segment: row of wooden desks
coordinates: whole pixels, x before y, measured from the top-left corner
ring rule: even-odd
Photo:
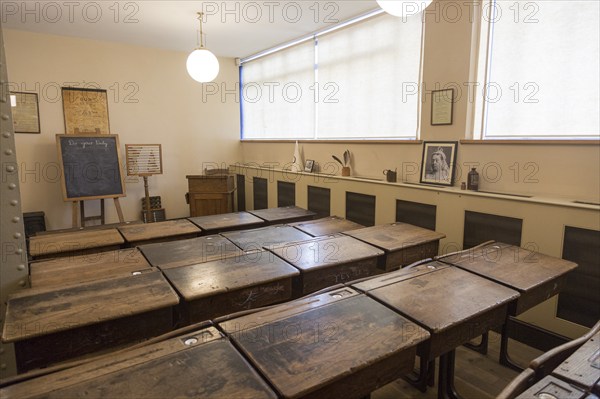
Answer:
[[[221,215],[215,215],[167,221],[149,224],[131,223],[124,223],[111,228],[96,228],[87,230],[63,231],[56,233],[41,234],[30,238],[29,253],[34,259],[90,253],[118,249],[125,245],[133,247],[150,243],[177,240],[196,237],[202,235],[211,235],[227,231],[244,229],[275,224],[288,223],[310,220],[315,217],[316,213],[294,206],[275,208],[249,212],[240,212]]]
[[[423,364],[440,355],[439,397],[454,396],[452,385],[454,348],[504,322],[520,297],[519,292],[476,274],[445,263],[432,261],[383,275],[330,292],[287,303],[249,315],[229,320],[216,320],[217,326],[243,355],[243,362],[231,367],[236,370],[256,369],[274,393],[284,397],[303,397],[334,396],[360,397],[412,370],[415,354],[420,355]],[[173,383],[173,392],[185,386],[192,395],[198,392],[218,395],[235,378],[219,367],[219,384],[214,384],[215,373],[208,382],[195,373],[192,378],[182,370],[181,375],[169,381],[186,381]],[[114,376],[103,368],[94,369],[102,375],[87,376],[84,382],[78,379],[83,373],[72,372],[74,390],[65,392],[99,392],[106,396],[130,391],[109,391],[113,385],[123,390],[126,385],[117,382],[105,384]],[[119,373],[121,379],[134,377],[143,382],[147,375],[158,375],[156,369],[134,365],[130,370],[126,361]],[[204,361],[181,351],[182,360],[169,356],[170,365]],[[155,382],[131,386],[133,396],[144,396]],[[200,341],[194,334],[187,334],[179,340],[194,345]],[[211,371],[216,360],[202,365]],[[549,281],[545,276],[539,279],[541,285]],[[198,283],[191,281],[187,286],[192,289]],[[262,250],[261,256],[274,254]],[[196,277],[181,278],[187,282]],[[248,386],[257,386],[253,381]],[[221,277],[212,275],[213,280]],[[25,384],[35,384],[34,380]]]

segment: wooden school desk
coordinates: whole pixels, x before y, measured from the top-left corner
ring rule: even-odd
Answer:
[[[509,310],[509,316],[516,316],[541,303],[560,292],[566,281],[567,273],[578,267],[575,263],[546,255],[508,244],[492,242],[488,244],[438,258],[442,262],[454,265],[468,271],[479,275],[518,291],[520,295],[519,299]],[[500,360],[501,364],[520,370],[510,359],[508,355],[508,323],[504,323],[501,341]]]
[[[125,239],[128,245],[133,247],[145,244],[170,241],[196,237],[200,234],[200,229],[188,220],[184,219],[173,220],[155,223],[126,226],[119,227],[119,230]]]
[[[222,214],[189,218],[188,219],[202,230],[202,235],[211,235],[227,231],[241,230],[259,227],[265,224],[265,221],[247,212],[237,212],[235,213]]]
[[[547,376],[516,397],[516,399],[598,399],[598,396],[590,395],[584,391],[564,381],[553,376]]]
[[[337,216],[333,216],[320,219],[301,222],[291,223],[290,225],[314,237],[325,236],[348,231],[364,228],[365,226]]]
[[[519,294],[513,290],[458,268],[434,261],[383,275],[353,285],[357,290],[362,291],[412,320],[430,332],[431,338],[419,347],[418,353],[421,360],[421,380],[425,380],[429,373],[428,366],[435,358],[440,357],[438,389],[438,397],[454,396],[453,380],[454,376],[454,354],[455,348],[491,329],[504,323],[510,303],[518,298]]]
[[[248,212],[266,221],[267,225],[283,224],[311,220],[318,214],[314,212],[295,206],[287,206],[285,207],[273,208],[258,210],[253,210]]]
[[[428,333],[413,323],[372,299],[349,288],[344,288],[284,304],[249,315],[219,323],[220,327],[226,332],[239,348],[283,398],[361,398],[380,387],[393,381],[413,368],[417,345],[429,337]]]
[[[271,247],[276,245],[298,241],[304,241],[312,238],[311,236],[292,227],[284,225],[276,225],[255,229],[222,233],[223,236],[245,251],[249,251],[258,250]]]
[[[600,380],[600,332],[596,334],[553,371],[552,375],[581,389],[588,392],[592,392],[597,387]]]
[[[93,361],[83,365],[5,387],[0,390],[0,397],[7,399],[31,399],[41,397],[57,399],[83,397],[100,399],[105,398],[240,398],[275,399],[276,395],[226,338],[222,336],[214,327],[208,327],[191,333],[133,350],[119,352],[113,356]]]
[[[83,283],[112,277],[127,276],[139,271],[148,270],[152,267],[136,247],[122,250],[104,252],[93,254],[66,257],[30,263],[30,279],[32,288],[56,287]]]
[[[33,236],[29,240],[29,253],[32,258],[36,260],[57,257],[71,256],[119,249],[124,242],[123,238],[115,228],[109,229],[79,230],[57,233],[50,233]]]
[[[430,258],[438,254],[439,239],[445,238],[445,234],[429,230],[408,224],[399,222],[397,223],[374,226],[356,230],[349,231],[344,233],[367,243],[382,249],[386,252],[385,265],[387,271],[393,270],[420,260]]]
[[[233,243],[220,235],[214,235],[204,237],[160,243],[144,245],[138,247],[139,249],[153,266],[158,267],[162,270],[177,267],[221,259],[231,256],[240,254],[241,250]]]
[[[294,296],[299,297],[341,283],[382,273],[382,269],[378,268],[378,264],[384,255],[383,251],[351,237],[342,235],[337,235],[326,237],[321,237],[301,242],[274,247],[270,250],[302,272],[294,281]]]
[[[104,349],[158,335],[170,330],[173,325],[172,314],[174,306],[179,302],[178,296],[159,271],[150,271],[138,275],[101,280],[62,288],[39,290],[32,289],[23,291],[8,298],[6,318],[2,335],[3,342],[14,342],[18,372],[22,372]]]
[[[245,253],[239,256],[198,264],[173,268],[164,271],[165,276],[182,297],[182,302],[179,307],[182,325],[208,320],[236,312],[274,304],[292,299],[292,278],[299,275],[299,271],[270,252],[264,251],[260,251],[252,253]]]

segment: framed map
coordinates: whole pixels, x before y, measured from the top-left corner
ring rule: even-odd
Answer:
[[[110,134],[108,110],[107,91],[100,89],[62,88],[63,107],[65,124],[65,134]]]

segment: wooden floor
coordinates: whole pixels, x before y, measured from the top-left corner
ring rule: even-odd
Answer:
[[[488,352],[485,356],[464,347],[458,348],[456,352],[456,390],[466,399],[479,399],[494,398],[519,373],[501,365],[497,362],[498,357],[500,337],[497,333],[490,332],[490,344]],[[430,398],[437,398],[437,385],[429,388],[426,393],[422,393],[403,380],[398,380],[376,391],[371,395],[372,399]],[[512,359],[519,364],[524,366],[543,352],[517,342],[510,339],[509,349]]]

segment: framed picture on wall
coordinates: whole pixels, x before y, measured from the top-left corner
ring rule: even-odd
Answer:
[[[100,89],[88,89],[81,88],[63,87],[62,92],[63,108],[66,134],[110,134],[108,108],[107,91]]]
[[[40,126],[38,95],[35,93],[19,92],[10,92],[10,98],[11,108],[15,133],[28,133],[37,134],[41,133]]]
[[[454,177],[456,166],[456,159],[458,142],[424,142],[421,169],[421,175],[420,182],[422,183],[449,186],[454,185]]]
[[[454,89],[446,89],[442,90],[438,90],[432,91],[431,120],[431,125],[452,125],[453,119]]]

